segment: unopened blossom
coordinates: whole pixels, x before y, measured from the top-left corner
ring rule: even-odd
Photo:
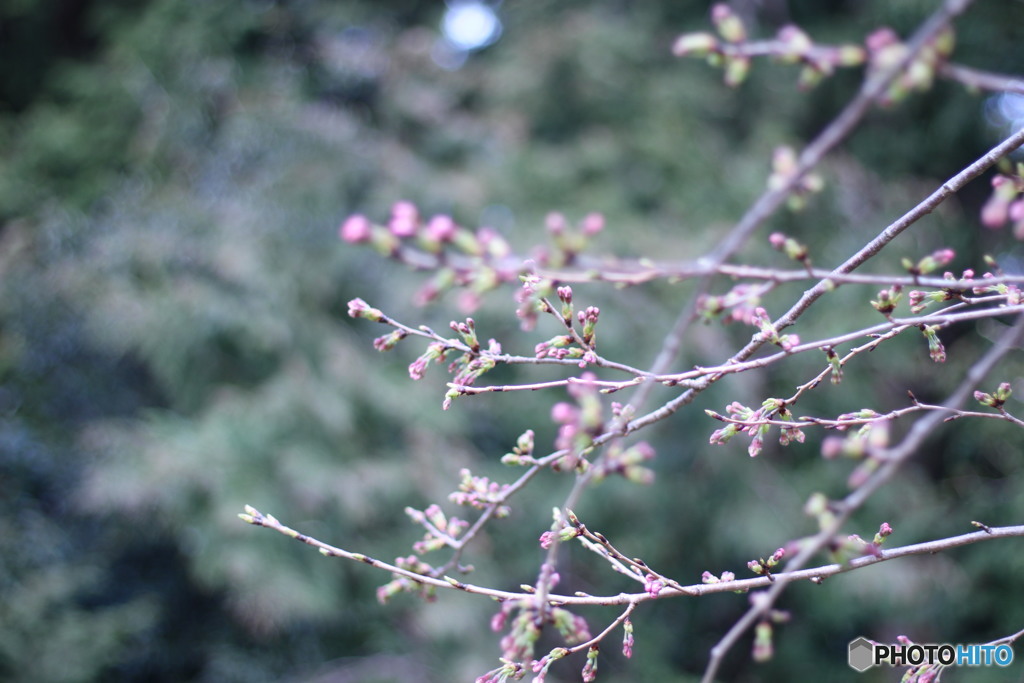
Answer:
[[[653,596],[657,596],[665,586],[664,581],[652,574],[646,574],[644,581],[644,591]]]
[[[343,241],[354,244],[368,241],[371,236],[372,225],[365,215],[357,214],[349,217],[343,222],[339,229],[339,236]]]
[[[454,236],[457,230],[457,226],[452,218],[446,215],[434,215],[427,224],[425,230],[425,235],[428,239],[439,242],[446,242],[451,240]]]
[[[583,220],[581,227],[584,234],[590,236],[596,235],[603,230],[605,223],[604,217],[601,213],[593,212],[586,215]]]

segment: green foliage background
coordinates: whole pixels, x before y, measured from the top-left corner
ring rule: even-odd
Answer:
[[[431,60],[443,3],[182,0],[18,2],[0,7],[0,477],[0,679],[14,681],[464,681],[494,666],[498,636],[483,629],[495,605],[455,594],[427,607],[403,598],[380,608],[373,589],[388,579],[240,524],[235,514],[248,502],[311,535],[385,559],[405,554],[418,535],[401,510],[446,499],[462,467],[510,481],[497,461],[525,428],[537,429],[539,449],[555,438],[548,412],[558,393],[465,398],[442,414],[443,370],[412,384],[404,368],[420,351],[412,340],[383,357],[369,347],[378,330],[345,316],[346,301],[358,295],[403,321],[443,327],[459,314],[454,297],[422,310],[409,303],[422,277],[337,242],[337,223],[356,210],[383,220],[393,200],[406,198],[472,226],[490,222],[522,251],[541,239],[544,214],[604,212],[610,226],[594,248],[610,253],[684,259],[701,254],[762,190],[774,146],[805,142],[856,91],[857,76],[843,73],[813,93],[798,93],[786,67],[758,62],[749,83],[731,92],[705,64],[670,58],[673,36],[707,26],[706,3],[544,2],[504,4],[502,40],[448,72]],[[775,371],[728,379],[693,410],[648,432],[658,451],[658,482],[648,489],[610,480],[577,511],[588,524],[672,577],[695,582],[703,570],[734,570],[813,528],[799,510],[811,491],[842,495],[848,470],[819,459],[817,438],[749,460],[741,446],[707,447],[713,425],[699,409],[781,395],[819,369],[812,360],[796,359]],[[790,591],[783,604],[795,617],[779,631],[775,661],[757,666],[737,651],[722,674],[726,680],[854,680],[845,663],[846,642],[860,634],[883,640],[902,632],[924,642],[980,642],[1019,630],[1024,619],[1023,554],[1009,541],[896,563]],[[836,263],[999,138],[984,121],[984,97],[941,82],[933,91],[872,118],[823,168],[830,186],[805,215],[780,214],[772,225],[806,240],[819,265]],[[1024,474],[1017,435],[1000,423],[952,424],[855,522],[864,537],[889,520],[900,545],[969,530],[968,521],[1016,524],[1024,513]],[[636,657],[627,663],[608,648],[600,680],[690,681],[703,667],[709,648],[747,605],[740,595],[662,602],[636,612]],[[850,368],[843,386],[821,389],[813,409],[820,414],[902,406],[906,388],[925,400],[941,398],[984,346],[985,327],[950,332],[946,367],[931,365],[922,340],[901,339]],[[541,554],[535,543],[571,482],[551,475],[539,481],[470,553],[477,582],[508,588],[531,582]],[[601,344],[606,355],[648,365],[689,286],[661,284],[641,290],[577,287],[577,301],[602,305]],[[993,252],[1009,270],[1020,264],[1021,250],[1005,233],[981,232],[975,217],[987,185],[980,181],[881,256],[878,271],[945,245],[958,249],[957,268],[980,266],[980,255]],[[793,19],[821,41],[858,41],[880,23],[908,32],[933,2],[793,2],[766,3],[755,31],[766,36]],[[1024,5],[979,2],[960,23],[958,61],[999,72],[1024,73]],[[829,334],[875,320],[870,291],[842,289],[796,332]],[[520,334],[509,291],[500,291],[475,315],[481,332],[522,353],[552,333]],[[710,326],[695,333],[680,364],[713,364],[751,332]],[[575,549],[563,558],[574,589],[605,593],[632,588]],[[786,266],[760,242],[743,259]],[[800,292],[794,286],[765,303],[776,312]],[[550,378],[541,370],[515,370],[508,381]],[[578,666],[569,663],[548,680],[574,680]],[[1020,378],[1017,359],[1000,379]],[[612,614],[586,613],[593,627]]]

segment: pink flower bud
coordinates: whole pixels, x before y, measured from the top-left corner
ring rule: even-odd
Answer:
[[[893,29],[886,27],[881,27],[873,32],[866,38],[865,42],[869,50],[874,52],[899,43],[899,38]]]
[[[984,226],[993,229],[1001,227],[1006,223],[1009,217],[1009,203],[994,193],[985,204],[982,209],[981,214],[981,221]]]
[[[598,234],[603,230],[605,223],[605,218],[601,213],[593,212],[586,215],[583,220],[581,225],[582,231],[585,235],[592,236]]]
[[[937,267],[943,267],[952,261],[955,256],[954,250],[949,248],[944,248],[934,252],[931,257],[936,260]]]
[[[452,239],[457,230],[457,226],[451,217],[446,215],[436,215],[430,219],[426,227],[426,238],[440,242],[446,242]]]
[[[395,203],[392,208],[392,214],[388,226],[391,233],[395,236],[401,238],[414,236],[419,225],[419,214],[417,209],[413,203],[404,200]]]
[[[545,223],[548,231],[553,234],[560,234],[564,232],[566,228],[566,219],[561,213],[553,212],[546,215]]]
[[[559,402],[552,407],[551,416],[553,422],[560,424],[567,424],[575,421],[578,414],[578,409],[574,406],[565,402]]]
[[[644,587],[645,592],[653,596],[657,596],[664,587],[664,582],[652,574],[648,574],[645,576]]]
[[[369,220],[364,216],[360,214],[356,214],[349,217],[343,222],[339,229],[339,236],[344,241],[352,244],[365,242],[369,240],[371,235],[371,225]]]
[[[377,322],[381,321],[384,316],[380,310],[370,307],[365,301],[360,298],[356,298],[348,301],[348,316],[355,318],[365,318]]]
[[[842,437],[834,436],[829,436],[822,441],[821,448],[821,454],[824,459],[834,459],[842,454],[844,446],[844,440]]]

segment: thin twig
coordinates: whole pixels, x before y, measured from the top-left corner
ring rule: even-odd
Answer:
[[[546,599],[550,606],[606,606],[621,605],[682,596],[694,597],[714,594],[742,592],[777,585],[780,580],[788,582],[807,580],[816,581],[877,563],[914,555],[929,555],[958,547],[1001,538],[1024,537],[1024,525],[1003,527],[987,527],[983,530],[931,541],[888,549],[879,549],[874,553],[855,558],[845,563],[832,563],[811,568],[773,573],[772,578],[760,577],[708,584],[679,585],[675,587],[666,587],[656,594],[648,592],[630,593],[602,596],[549,594]],[[440,578],[414,572],[380,560],[331,545],[286,526],[270,515],[246,505],[246,512],[239,516],[248,523],[273,530],[318,549],[324,556],[344,558],[374,567],[425,585],[483,595],[502,600],[535,599],[535,593],[503,591],[458,581],[449,577]]]

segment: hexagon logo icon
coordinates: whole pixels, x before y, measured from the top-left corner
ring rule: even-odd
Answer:
[[[860,637],[849,643],[848,662],[850,667],[859,672],[863,672],[873,666],[873,646],[865,637]]]

